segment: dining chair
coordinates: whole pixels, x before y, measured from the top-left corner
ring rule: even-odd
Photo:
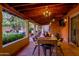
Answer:
[[[52,55],[52,50],[51,50],[52,45],[56,48],[56,54],[57,54],[57,40],[45,40],[44,38],[40,38],[40,39],[38,39],[38,44],[39,46],[38,46],[38,54],[40,56],[40,44],[42,44],[42,45],[46,45],[46,44],[50,46],[43,46],[47,48],[49,48],[51,53],[49,54]],[[44,55],[46,55],[46,52],[44,48]],[[51,46],[50,45],[51,45]]]
[[[37,38],[35,36],[33,39],[34,47],[32,55],[34,55],[34,53],[38,45],[37,40]]]
[[[63,45],[61,44],[63,41],[63,39],[59,33],[55,33],[57,34],[55,35],[57,39],[58,43],[57,42],[57,46],[62,54],[64,55],[63,51],[61,46]]]
[[[60,38],[58,41],[57,46],[62,54],[63,56],[64,54],[64,53],[61,46],[63,45],[61,43],[63,42],[63,38]]]
[[[42,46],[45,57],[47,53],[46,53],[48,49],[50,53],[49,53],[51,57],[52,54],[52,50],[54,46],[50,44],[43,44]]]

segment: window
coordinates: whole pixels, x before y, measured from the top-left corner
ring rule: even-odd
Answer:
[[[49,32],[49,25],[43,25],[42,28],[43,32]]]
[[[78,47],[78,41],[79,43],[78,39],[79,41],[79,14],[71,18],[71,42],[77,45]]]
[[[3,40],[2,38],[3,44],[3,45],[7,44],[16,40],[18,40],[22,38],[26,35],[27,35],[27,29],[26,31],[27,27],[26,29],[27,25],[26,23],[28,22],[19,17],[13,15],[5,11],[2,12],[3,18],[2,27],[3,31],[2,29],[3,33],[2,34]]]
[[[34,24],[30,22],[29,23],[29,33],[34,33],[35,27],[34,29]]]

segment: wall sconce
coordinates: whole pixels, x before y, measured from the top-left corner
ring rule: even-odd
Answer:
[[[52,22],[55,22],[55,19],[53,17]]]
[[[50,21],[49,25],[53,24],[51,23]]]
[[[65,17],[64,22],[67,22],[67,19]]]

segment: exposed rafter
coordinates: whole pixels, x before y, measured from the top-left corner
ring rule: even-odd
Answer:
[[[13,6],[14,7],[18,8],[16,7],[21,7],[26,6],[35,5],[35,3],[30,3],[26,4],[22,4]]]
[[[16,9],[19,11],[24,11],[31,10],[35,9],[40,8],[40,9],[45,7],[46,6],[50,6],[54,7],[59,6],[64,4],[45,4],[37,5],[39,4],[35,4],[33,5],[29,5],[22,7],[17,7]],[[35,7],[35,5],[36,5],[36,6]],[[22,9],[19,9],[20,8]]]
[[[33,21],[34,21],[40,24],[46,24],[50,22],[53,18],[53,17],[57,20],[59,20],[63,18],[69,11],[75,7],[76,7],[77,4],[67,3],[31,3],[33,4],[29,3],[18,3],[20,4],[17,3],[15,4],[8,4],[9,6],[13,8],[17,11],[21,13],[26,17],[33,19]],[[46,18],[48,17],[44,17],[43,12],[45,11],[45,7],[48,6],[48,10],[52,13],[50,17]]]

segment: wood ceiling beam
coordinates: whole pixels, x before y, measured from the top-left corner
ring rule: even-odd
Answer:
[[[23,4],[12,6],[16,8],[18,7],[21,7],[26,6],[35,5],[37,3],[25,3],[27,4]]]
[[[54,6],[49,6],[48,10],[49,8],[49,11],[54,12],[62,12],[60,11],[66,12],[69,8],[70,10],[71,6],[65,6],[63,5],[59,7],[59,6],[54,7],[56,6],[52,7]],[[39,11],[37,10],[43,11],[45,7],[39,7],[35,8],[31,8],[27,9],[26,8],[18,10],[19,12],[23,13],[27,13],[31,12],[32,13],[36,11],[37,12]],[[64,8],[65,11],[63,11]]]
[[[58,8],[49,8],[49,11],[52,13],[62,13],[67,11],[68,9],[65,7],[62,7]],[[43,8],[40,9],[30,10],[22,12],[24,14],[41,14],[46,10]],[[62,10],[65,9],[65,11]]]
[[[40,24],[46,24],[50,22],[50,19],[51,21],[53,17],[56,17],[57,21],[58,19],[62,19],[65,14],[70,10],[73,8],[71,7],[75,4],[38,4],[28,5],[30,4],[25,5],[21,4],[23,5],[18,4],[20,5],[17,4],[13,6],[16,6],[12,8],[14,8],[18,11],[23,13],[25,16],[30,18],[34,21]],[[52,13],[53,14],[49,17],[48,18],[44,17],[42,13],[43,13],[44,10],[45,12],[44,8],[45,10],[45,6],[49,6],[49,9]],[[39,21],[40,21],[40,22],[39,23]]]
[[[30,7],[28,6],[16,8],[18,11],[25,11],[29,10],[38,9],[39,8],[40,9],[45,7],[46,6],[50,6],[54,7],[62,5],[63,7],[63,4],[48,4],[50,5],[45,5],[39,6],[35,6],[31,7],[33,6]]]

